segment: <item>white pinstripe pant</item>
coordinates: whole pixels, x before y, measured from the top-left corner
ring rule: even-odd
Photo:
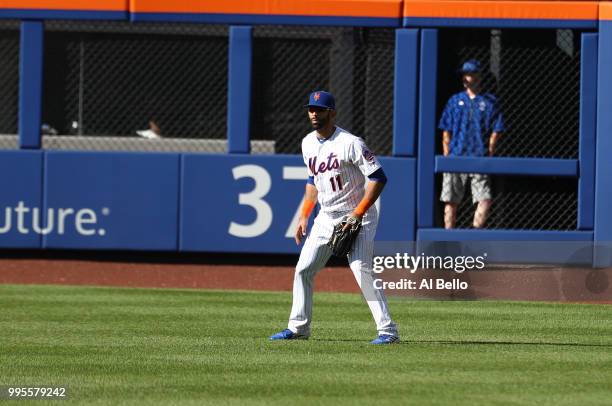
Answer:
[[[332,217],[321,212],[317,217],[302,249],[295,271],[293,289],[293,303],[288,325],[289,329],[295,333],[309,336],[312,313],[313,281],[316,273],[324,267],[332,254],[327,244],[332,233],[334,225],[341,221],[343,215]],[[373,205],[364,217],[362,229],[355,242],[353,249],[349,255],[349,265],[359,285],[371,311],[379,334],[398,335],[397,328],[390,315],[386,298],[382,289],[374,289],[374,278],[372,272],[373,242],[378,221],[376,209]]]

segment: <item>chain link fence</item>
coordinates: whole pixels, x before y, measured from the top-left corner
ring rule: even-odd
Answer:
[[[18,115],[19,77],[19,61],[20,39],[19,22],[15,21],[0,21],[0,149],[16,149],[18,145],[17,137]]]
[[[561,158],[577,158],[579,138],[580,66],[580,32],[572,30],[521,30],[450,29],[440,30],[438,84],[438,112],[440,113],[451,94],[462,91],[461,78],[457,72],[463,61],[476,58],[483,66],[483,89],[497,96],[502,106],[506,130],[496,148],[496,155],[503,156]]]
[[[307,95],[314,90],[329,90],[336,96],[337,125],[365,139],[371,149],[379,155],[390,155],[392,151],[393,91],[395,30],[390,29],[323,27],[278,26],[255,26],[254,31],[253,72],[254,82],[252,96],[252,138],[258,140],[273,140],[275,144],[275,153],[301,154],[301,139],[312,130],[303,105],[307,103]]]
[[[571,30],[454,29],[440,30],[438,84],[438,112],[441,113],[450,95],[463,90],[458,68],[468,59],[478,59],[483,67],[482,80],[483,90],[494,94],[499,100],[504,116],[506,130],[497,145],[495,156],[577,159],[579,147],[580,71],[580,32]],[[516,176],[493,176],[493,205],[485,228],[492,229],[570,230],[577,228],[577,180],[568,178]],[[464,198],[458,206],[456,228],[471,228],[476,205],[472,204],[469,186]],[[437,212],[437,225],[443,227],[443,204],[439,204]],[[440,173],[437,182],[438,194],[442,185]],[[441,142],[437,141],[437,148],[441,153]]]
[[[227,83],[228,75],[228,27],[218,25],[162,24],[133,24],[125,22],[93,22],[53,21],[46,24],[43,112],[44,133],[43,146],[49,148],[169,150],[226,152]]]
[[[120,22],[51,21],[46,23],[43,117],[44,131],[43,145],[49,148],[126,149],[158,150],[162,144],[139,142],[146,138],[163,139],[166,150],[226,152],[226,138],[228,26],[183,24],[135,24]],[[300,139],[311,130],[303,108],[308,92],[327,88],[337,96],[338,124],[363,138],[378,155],[390,155],[392,147],[394,29],[337,27],[258,26],[254,30],[254,55],[252,125],[253,152],[300,153]],[[501,99],[507,129],[498,145],[497,155],[503,156],[577,158],[578,148],[580,49],[580,32],[571,30],[517,30],[453,29],[440,31],[438,98],[440,112],[448,97],[462,88],[456,70],[465,59],[475,58],[484,63],[484,86]],[[17,124],[18,24],[4,21],[0,27],[0,51],[4,101],[0,118],[0,133],[15,134]],[[176,140],[203,141],[185,143]]]
[[[577,226],[578,197],[577,190],[577,180],[572,178],[556,177],[505,176],[492,175],[492,204],[489,217],[484,228],[491,229],[565,230],[575,230]],[[472,202],[471,189],[468,181],[464,198],[458,206],[456,228],[472,228],[474,213],[477,206]],[[443,202],[437,211],[437,225],[443,228]],[[437,191],[441,190],[441,173],[437,180]]]

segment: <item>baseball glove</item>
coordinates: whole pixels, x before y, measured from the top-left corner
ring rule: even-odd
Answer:
[[[347,216],[338,224],[334,228],[332,236],[327,244],[331,249],[334,255],[340,257],[346,257],[351,250],[354,242],[361,229],[361,220],[355,217]],[[344,227],[349,223],[349,227],[345,230]]]

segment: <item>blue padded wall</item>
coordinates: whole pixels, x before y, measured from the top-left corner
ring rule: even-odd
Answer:
[[[296,246],[293,237],[292,221],[300,206],[306,180],[306,169],[301,157],[285,155],[266,156],[185,154],[183,158],[182,171],[181,224],[180,249],[186,251],[257,252],[298,253],[300,248]],[[414,194],[415,160],[406,158],[382,158],[381,161],[389,180],[381,198],[381,215],[376,240],[409,241],[414,239]]]
[[[227,123],[228,153],[250,153],[250,120],[251,98],[252,58],[252,27],[230,27],[229,38],[230,44],[229,48],[228,89],[228,119]]]
[[[179,181],[179,154],[143,153],[58,152],[47,152],[45,167],[45,204],[47,208],[70,210],[61,221],[56,213],[56,232],[44,236],[43,247],[48,248],[77,248],[151,250],[177,250]],[[60,232],[62,222],[64,230]]]
[[[600,21],[598,48],[597,124],[596,154],[595,169],[595,204],[594,227],[594,237],[596,245],[595,257],[594,261],[597,266],[612,266],[612,160],[610,156],[612,149],[612,105],[612,21]]]
[[[580,163],[578,193],[578,229],[585,230],[592,230],[594,226],[595,182],[595,168],[597,100],[597,56],[598,34],[590,33],[582,33],[581,62],[580,117],[579,162]]]
[[[21,26],[20,51],[19,105],[19,143],[21,148],[40,148],[41,142],[40,130],[41,124],[42,98],[43,66],[44,26],[41,21],[22,21]]]
[[[42,175],[43,153],[39,151],[0,151],[0,247],[7,248],[41,248],[41,237],[39,233],[35,232],[33,214],[38,213],[36,224],[38,229],[44,226],[40,214],[43,206],[42,197]]]
[[[418,84],[419,60],[419,30],[411,29],[397,29],[396,33],[395,56],[394,101],[393,156],[416,156],[416,151],[418,100]]]
[[[417,201],[417,221],[418,227],[432,227],[434,222],[434,165],[435,141],[440,138],[437,134],[436,115],[437,67],[438,37],[438,29],[424,29],[421,33],[420,66],[419,103],[418,158]]]

